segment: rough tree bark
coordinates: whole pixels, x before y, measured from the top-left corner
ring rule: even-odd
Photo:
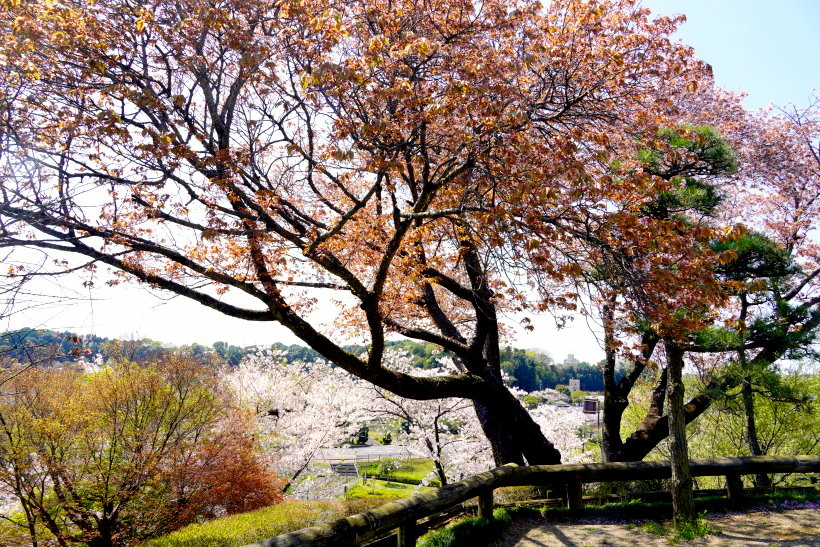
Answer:
[[[741,393],[743,405],[746,432],[745,439],[751,455],[756,456],[765,455],[760,446],[756,426],[756,419],[754,401],[754,395],[750,377],[745,376],[741,384]],[[755,486],[760,487],[772,487],[772,482],[768,475],[764,473],[754,475]]]
[[[605,305],[603,311],[606,357],[602,371],[604,387],[604,395],[602,425],[602,454],[604,462],[633,461],[621,437],[621,426],[623,414],[629,404],[628,396],[635,383],[645,369],[647,360],[651,357],[658,342],[658,337],[651,333],[645,333],[642,337],[642,351],[641,358],[634,361],[629,372],[617,382],[615,381],[616,355],[613,323],[614,319],[611,306]]]
[[[745,439],[751,455],[756,456],[763,455],[759,442],[756,426],[756,419],[754,401],[754,393],[752,383],[752,378],[748,371],[749,364],[746,357],[746,350],[742,349],[738,351],[738,359],[741,370],[745,373],[741,382],[741,394],[745,425]],[[746,322],[749,306],[745,293],[740,295],[741,309],[738,321],[741,335],[742,342],[746,343],[747,326]],[[771,479],[764,473],[755,475],[755,485],[759,487],[771,487]]]
[[[669,378],[668,393],[668,402],[670,429],[670,455],[672,472],[671,485],[674,518],[678,524],[694,520],[695,516],[693,493],[693,481],[689,464],[688,447],[685,428],[686,424],[684,413],[684,398],[685,390],[682,378],[683,362],[683,350],[677,345],[667,340],[665,344],[667,356],[667,370]]]

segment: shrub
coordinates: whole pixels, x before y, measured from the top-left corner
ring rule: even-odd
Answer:
[[[504,487],[496,490],[496,498],[501,502],[511,503],[515,502],[526,501],[537,499],[547,499],[550,493],[550,487],[545,485],[530,485],[526,486],[518,486]]]
[[[400,463],[396,460],[392,458],[382,458],[378,463],[376,469],[378,475],[386,477],[389,477],[400,468]]]

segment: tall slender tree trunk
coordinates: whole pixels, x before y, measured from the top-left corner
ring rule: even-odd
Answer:
[[[603,461],[607,463],[624,461],[623,443],[621,439],[621,422],[623,413],[627,406],[627,401],[622,397],[605,392],[605,399],[601,424],[602,431],[601,446]]]
[[[602,316],[605,336],[604,342],[606,355],[602,376],[604,387],[604,394],[601,439],[602,458],[604,462],[610,462],[621,461],[623,449],[623,443],[621,437],[621,427],[622,415],[628,405],[627,395],[615,381],[616,358],[614,324],[614,313],[611,305],[607,304],[603,308]]]
[[[756,456],[763,455],[759,442],[756,427],[756,416],[754,404],[754,393],[752,387],[752,378],[749,372],[749,366],[745,349],[739,349],[738,354],[739,363],[744,374],[741,383],[741,395],[744,412],[745,424],[745,440],[751,455]],[[741,310],[739,316],[739,325],[741,336],[741,341],[745,343],[746,337],[746,320],[749,305],[745,294],[740,294]],[[771,487],[771,482],[767,474],[756,474],[754,484],[758,487]]]
[[[668,378],[668,406],[670,437],[670,451],[672,474],[671,485],[674,517],[677,524],[693,521],[695,517],[693,494],[693,482],[689,462],[688,447],[685,429],[684,400],[685,391],[682,377],[683,363],[683,350],[675,344],[667,341],[666,345]]]
[[[437,416],[434,421],[434,425],[433,429],[435,440],[435,444],[429,440],[429,438],[425,437],[425,442],[430,453],[436,455],[433,459],[434,465],[440,481],[441,486],[446,486],[448,483],[444,467],[441,462],[441,454],[442,450],[439,429],[440,425],[439,420],[439,416]]]
[[[759,443],[756,427],[756,416],[754,402],[754,394],[752,388],[751,379],[749,376],[745,376],[742,382],[742,386],[741,391],[744,411],[746,435],[746,442],[751,455],[756,456],[764,455]],[[760,487],[771,487],[772,483],[768,475],[764,473],[755,475],[755,486]]]
[[[26,509],[25,512],[26,517],[28,526],[28,530],[31,542],[31,547],[39,547],[39,543],[37,534],[36,523],[36,517],[33,515]]]

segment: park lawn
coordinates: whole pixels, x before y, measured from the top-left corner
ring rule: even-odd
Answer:
[[[385,498],[408,497],[416,493],[429,491],[435,489],[430,487],[419,487],[415,485],[402,483],[379,479],[367,478],[365,484],[363,484],[364,479],[360,479],[350,487],[348,489],[345,495],[345,499],[352,500],[364,498]]]
[[[276,505],[254,511],[227,516],[199,524],[193,524],[161,537],[145,542],[145,547],[231,547],[247,544],[306,527],[325,523],[372,508],[397,498],[378,497],[376,498],[359,498],[348,501],[304,501],[288,500]]]
[[[429,475],[435,468],[433,461],[428,458],[414,458],[410,459],[398,460],[400,468],[391,474],[391,476],[400,479],[420,481]],[[371,462],[359,465],[359,471],[362,476],[365,472],[369,476],[377,474],[377,469],[380,462]]]

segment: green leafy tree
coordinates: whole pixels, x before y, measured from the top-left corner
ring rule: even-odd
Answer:
[[[392,458],[383,458],[378,461],[376,469],[378,475],[380,476],[389,478],[397,471],[400,469],[400,462]]]
[[[181,500],[171,488],[170,474],[177,459],[210,439],[227,409],[216,394],[212,375],[190,358],[175,356],[165,358],[161,365],[141,367],[125,361],[91,373],[71,369],[51,370],[30,369],[6,384],[7,393],[0,402],[0,424],[3,436],[0,440],[0,480],[12,489],[32,524],[42,524],[50,534],[49,540],[63,546],[84,542],[91,547],[121,545],[165,531],[174,522]]]
[[[544,403],[544,398],[534,395],[528,394],[523,396],[523,402],[527,409],[531,410],[535,408],[539,405]]]
[[[724,277],[734,290],[740,309],[737,325],[727,336],[734,339],[738,347],[736,366],[732,373],[739,379],[741,400],[745,418],[745,439],[751,455],[762,455],[766,453],[759,442],[755,414],[755,392],[765,394],[774,400],[800,402],[806,398],[780,381],[780,376],[771,369],[772,364],[768,359],[750,358],[746,345],[764,343],[779,346],[792,356],[798,356],[802,352],[810,351],[815,336],[813,332],[791,332],[782,325],[794,322],[788,317],[796,312],[782,297],[784,280],[795,274],[798,270],[785,248],[760,233],[748,232],[728,241],[715,244],[715,248],[722,253],[731,253],[734,258],[718,267],[717,272]],[[770,486],[769,479],[764,475],[758,475],[756,481],[759,486]],[[769,308],[774,312],[767,317],[765,312],[754,312],[762,308]]]
[[[775,370],[779,383],[788,386],[792,391],[809,395],[804,401],[788,400],[779,400],[763,393],[754,393],[759,443],[766,454],[775,455],[816,454],[820,448],[820,378],[816,364],[807,361],[807,364],[783,370]],[[750,455],[745,435],[745,414],[739,386],[730,389],[727,396],[717,397],[709,407],[698,419],[689,423],[686,428],[690,458],[709,458],[717,455],[735,457]],[[651,371],[644,380],[639,383],[630,395],[631,402],[624,415],[622,434],[627,434],[637,428],[642,421],[651,403],[652,387],[651,375],[657,375],[660,371]],[[687,391],[696,392],[704,388],[708,380],[693,374],[683,376]],[[662,441],[646,456],[647,460],[669,460],[669,445]],[[720,478],[697,478],[697,488],[718,488],[722,486]],[[774,475],[777,482],[782,483],[788,480],[787,475]]]

